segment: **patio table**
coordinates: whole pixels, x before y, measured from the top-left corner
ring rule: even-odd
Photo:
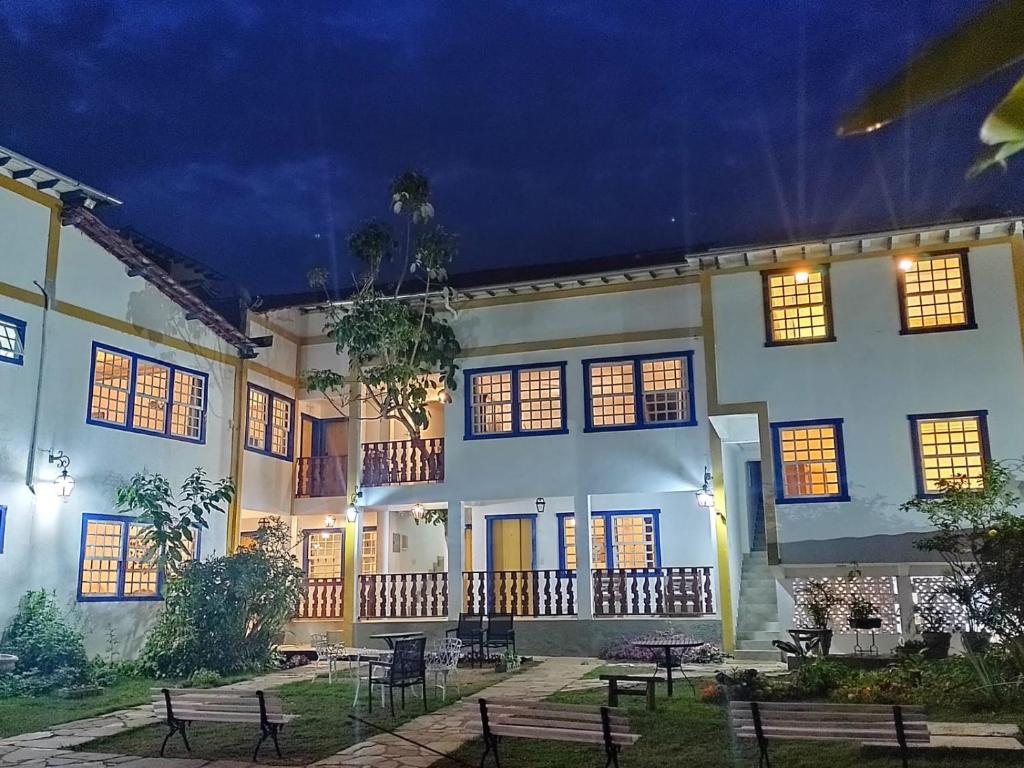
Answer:
[[[393,650],[395,641],[405,639],[416,638],[424,636],[424,632],[414,631],[408,632],[394,632],[374,634],[369,637],[372,639],[382,640],[387,643],[388,647]]]
[[[667,693],[669,697],[673,696],[673,685],[672,670],[673,666],[672,649],[677,648],[684,650],[703,646],[704,642],[653,640],[649,641],[633,641],[632,646],[662,650],[664,655],[664,662],[657,662],[658,667],[664,665],[666,672]],[[696,690],[692,681],[687,677],[680,663],[678,667],[682,676],[690,686],[696,696]]]

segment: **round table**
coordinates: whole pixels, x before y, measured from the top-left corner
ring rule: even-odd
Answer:
[[[667,694],[670,698],[673,694],[673,685],[672,670],[673,666],[672,655],[672,649],[677,648],[686,650],[703,646],[705,642],[653,640],[649,641],[636,641],[631,644],[635,646],[652,649],[661,649],[664,654],[664,662],[657,662],[658,666],[664,665],[666,669]],[[680,673],[690,686],[696,696],[696,691],[693,683],[685,674],[680,663]]]

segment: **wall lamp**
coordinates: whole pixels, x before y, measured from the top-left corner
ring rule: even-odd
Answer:
[[[704,472],[704,478],[702,487],[695,494],[698,506],[704,508],[714,508],[715,504],[714,494],[710,484],[713,477],[705,465]]]
[[[352,523],[356,522],[358,511],[358,503],[362,496],[362,490],[357,490],[353,495],[346,509],[346,518],[347,522]]]
[[[543,513],[546,506],[546,501],[544,497],[537,497],[535,501],[535,507],[538,513]]]
[[[55,452],[51,448],[48,453],[48,462],[51,464],[57,464],[61,471],[57,477],[53,482],[56,494],[66,502],[73,492],[75,487],[75,481],[68,471],[68,467],[70,463],[70,458],[61,451]]]

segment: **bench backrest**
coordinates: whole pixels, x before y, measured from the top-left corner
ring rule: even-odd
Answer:
[[[253,691],[214,689],[151,689],[151,699],[154,713],[165,720],[168,716],[165,691],[170,695],[172,713],[175,718],[186,720],[192,715],[203,713],[235,715],[251,715],[258,719],[261,711],[258,692]],[[264,707],[268,716],[284,714],[283,705],[281,700],[275,693],[263,692]]]
[[[917,706],[865,705],[836,704],[813,702],[756,702],[762,733],[765,738],[821,740],[843,740],[876,743],[898,743],[897,717],[901,722],[904,742],[909,745],[927,743],[930,739],[924,707]],[[733,728],[739,736],[758,737],[752,702],[735,701],[730,703],[730,717]]]
[[[504,613],[495,613],[488,616],[487,636],[489,641],[503,641],[509,639],[513,630],[514,622],[514,618],[512,614]]]
[[[605,719],[613,743],[621,746],[635,743],[640,736],[630,731],[628,717],[623,709],[543,702],[526,702],[503,699],[480,699],[481,715],[491,732],[498,735],[588,743],[602,743],[604,739]]]

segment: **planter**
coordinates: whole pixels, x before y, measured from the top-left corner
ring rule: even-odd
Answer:
[[[990,633],[984,632],[975,632],[963,631],[961,634],[961,641],[965,649],[972,653],[981,654],[988,651],[991,637]]]
[[[0,653],[0,673],[8,673],[13,672],[18,661],[18,657],[11,654],[4,654]]]
[[[925,644],[922,654],[926,659],[940,659],[948,657],[951,635],[949,632],[924,631],[922,634],[922,639]]]
[[[832,641],[834,634],[832,629],[815,628],[816,630],[821,631],[821,637],[817,653],[819,655],[825,657],[829,656]]]
[[[882,620],[881,617],[875,617],[857,618],[849,617],[849,624],[850,628],[860,630],[876,630],[880,628],[882,624]]]

